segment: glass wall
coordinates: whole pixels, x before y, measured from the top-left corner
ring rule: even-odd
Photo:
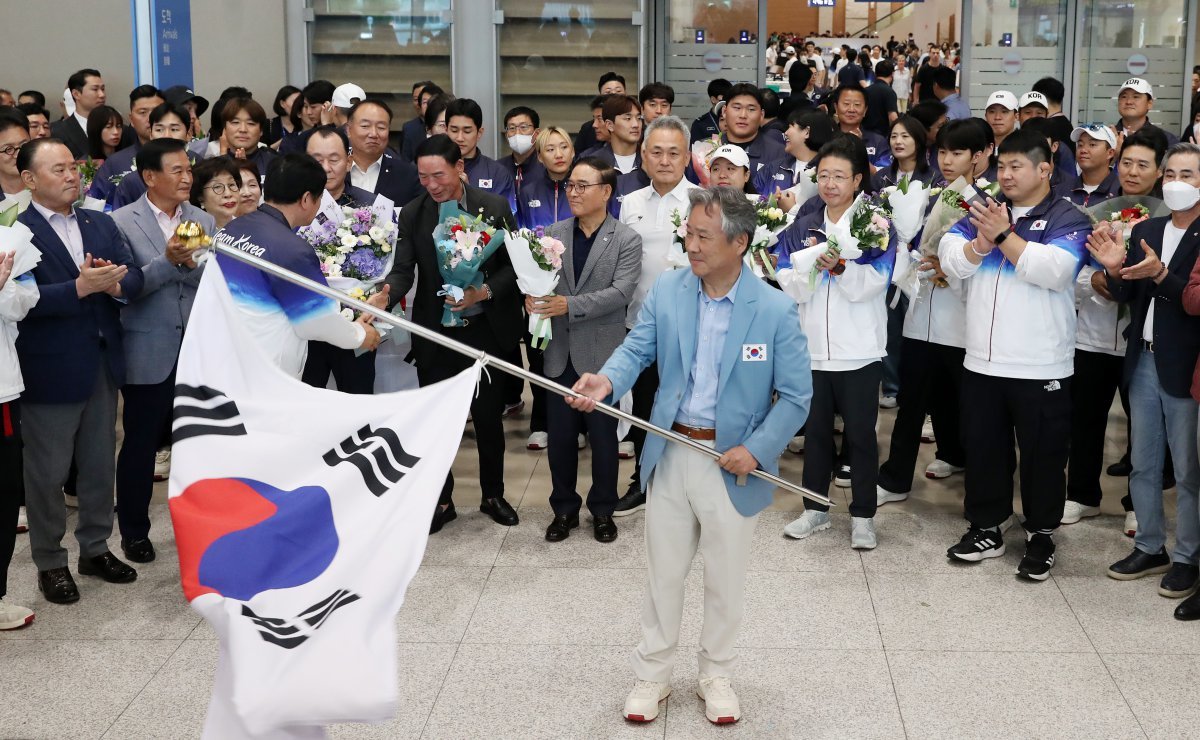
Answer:
[[[608,0],[604,2],[547,2],[543,0],[497,0],[497,6],[503,13],[503,23],[498,26],[499,84],[499,114],[518,105],[530,106],[538,112],[544,124],[560,125],[573,132],[592,115],[588,104],[597,93],[597,81],[603,72],[614,71],[625,77],[628,90],[635,96],[642,83],[638,71],[642,45],[640,29],[633,21],[641,15],[641,0]]]
[[[1154,99],[1151,121],[1178,134],[1183,114],[1190,105],[1190,71],[1186,69],[1186,34],[1191,20],[1187,16],[1187,0],[1140,0],[1136,3],[1125,0],[1080,0],[1081,31],[1079,41],[1079,82],[1075,120],[1114,123],[1119,119],[1116,109],[1116,98],[1120,85],[1127,79],[1135,76],[1145,78],[1154,88]]]
[[[711,109],[706,89],[710,80],[721,76],[734,82],[744,81],[761,84],[762,55],[758,41],[759,17],[759,3],[755,0],[671,0],[666,4],[665,37],[659,41],[666,68],[666,83],[672,86],[677,97],[672,111],[688,122]]]
[[[451,87],[450,0],[312,0],[314,15],[311,44],[312,79],[328,79],[336,84],[352,81],[360,85],[369,96],[387,100],[395,113],[393,129],[397,130],[415,114],[411,102],[411,84],[419,80],[431,79],[447,89]]]
[[[1037,80],[1046,76],[1064,79],[1066,46],[1067,0],[985,0],[978,2],[963,3],[964,14],[970,12],[970,20],[965,38],[970,45],[966,52],[969,67],[967,96],[972,110],[982,111],[990,94],[997,90],[1010,90],[1019,96],[1030,89]]]

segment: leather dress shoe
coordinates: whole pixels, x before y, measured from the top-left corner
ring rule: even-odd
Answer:
[[[1200,591],[1197,591],[1177,605],[1174,611],[1174,618],[1181,621],[1191,621],[1200,620]]]
[[[1110,566],[1107,572],[1109,577],[1119,580],[1133,580],[1149,575],[1165,573],[1170,569],[1171,559],[1164,549],[1155,554],[1149,554],[1135,548],[1131,554]]]
[[[481,501],[480,507],[480,511],[486,514],[493,519],[496,523],[506,526],[515,526],[520,522],[517,513],[509,503],[502,497],[486,498]]]
[[[117,584],[129,583],[135,581],[137,577],[137,571],[111,554],[111,552],[107,552],[88,558],[81,557],[78,564],[78,572],[82,575],[98,576],[107,582]]]
[[[38,588],[47,600],[53,603],[62,604],[74,603],[79,600],[80,596],[78,589],[67,567],[61,567],[38,572]]]
[[[121,546],[123,553],[128,560],[139,563],[147,563],[155,560],[156,556],[155,550],[150,540],[146,538],[141,538],[130,540],[121,540]]]
[[[608,543],[613,541],[617,538],[618,530],[612,516],[597,516],[593,518],[593,526],[594,536],[597,541],[604,543]]]
[[[570,530],[578,527],[580,523],[577,513],[569,515],[556,515],[551,523],[546,530],[545,537],[546,541],[555,542],[561,541],[569,537]]]
[[[444,509],[439,505],[435,506],[430,528],[430,535],[439,532],[445,524],[457,518],[456,510],[452,502]]]

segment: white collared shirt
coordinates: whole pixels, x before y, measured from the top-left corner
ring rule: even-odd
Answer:
[[[655,281],[670,265],[667,259],[673,243],[675,228],[672,222],[672,216],[676,210],[685,218],[689,208],[688,191],[696,187],[684,178],[669,193],[660,196],[652,184],[627,195],[621,205],[620,220],[642,236],[642,273],[628,308],[626,324],[629,329],[635,324],[643,301]]]
[[[147,202],[164,237],[164,240],[169,241],[174,234],[182,219],[182,205],[177,206],[174,215],[169,215],[157,207],[152,200],[147,197]]]
[[[77,112],[72,115],[79,124],[85,133],[87,132],[88,122],[88,118],[81,115]]]
[[[31,205],[44,217],[68,250],[74,262],[78,266],[84,262],[85,253],[82,236],[74,209],[71,209],[69,217],[50,210],[33,200]]]
[[[382,169],[382,163],[383,155],[364,170],[359,167],[356,162],[352,164],[350,175],[351,184],[369,192],[375,192],[379,176]]]

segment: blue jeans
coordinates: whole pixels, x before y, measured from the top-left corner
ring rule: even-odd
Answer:
[[[1172,561],[1195,565],[1200,551],[1200,509],[1197,504],[1200,485],[1200,465],[1197,453],[1198,404],[1190,397],[1178,398],[1168,394],[1160,387],[1153,354],[1131,346],[1139,355],[1131,380],[1129,393],[1132,433],[1132,471],[1129,484],[1139,528],[1135,540],[1137,549],[1153,555],[1164,549],[1166,542],[1165,516],[1163,508],[1162,471],[1167,446],[1172,454],[1176,479],[1177,511],[1176,544]]]

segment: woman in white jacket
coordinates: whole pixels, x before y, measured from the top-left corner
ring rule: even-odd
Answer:
[[[11,276],[14,264],[14,252],[0,253],[0,630],[18,629],[34,621],[34,611],[5,600],[8,567],[14,550],[19,511],[23,497],[20,425],[18,398],[24,387],[15,347],[17,324],[36,302],[39,294],[32,280],[19,281]]]
[[[878,411],[877,401],[886,342],[886,294],[895,260],[895,234],[890,225],[887,249],[865,249],[859,257],[844,260],[827,252],[831,236],[844,248],[850,245],[850,220],[860,206],[870,174],[867,152],[859,138],[846,135],[836,137],[818,152],[817,169],[818,194],[825,206],[801,217],[781,235],[778,280],[780,287],[798,302],[800,322],[808,338],[813,370],[813,400],[806,428],[803,485],[822,494],[828,490],[836,460],[833,441],[834,413],[841,413],[844,424],[843,451],[851,484],[851,547],[870,550],[877,545],[874,523],[878,461],[876,426]],[[800,540],[831,526],[827,508],[806,502],[807,511],[784,529],[787,535]]]

